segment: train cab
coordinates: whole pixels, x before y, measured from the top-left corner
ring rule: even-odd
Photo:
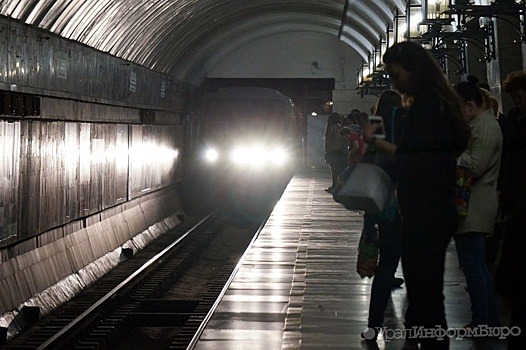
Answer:
[[[200,104],[197,143],[194,148],[194,160],[199,168],[203,179],[199,187],[208,188],[207,192],[219,194],[220,198],[229,198],[244,208],[253,208],[257,202],[280,186],[279,184],[290,178],[296,166],[299,155],[294,124],[295,120],[295,110],[291,99],[277,91],[268,88],[250,87],[220,88],[217,92],[204,95]]]
[[[276,171],[290,166],[295,157],[291,130],[294,110],[292,102],[289,98],[274,90],[263,88],[237,87],[220,89],[215,93],[207,94],[202,98],[199,129],[200,133],[199,137],[201,142],[198,156],[202,161],[211,166],[223,166],[233,170],[253,172]]]

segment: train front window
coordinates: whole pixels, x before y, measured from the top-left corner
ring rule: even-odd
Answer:
[[[284,108],[282,104],[271,101],[246,99],[244,100],[218,100],[210,101],[206,107],[203,122],[204,122],[203,129],[209,135],[221,136],[232,135],[246,136],[254,134],[266,134],[279,136],[282,132],[286,122],[283,118]]]
[[[293,106],[290,99],[272,90],[264,89],[249,89],[237,88],[233,89],[220,90],[216,93],[207,94],[203,99],[200,112],[200,141],[203,147],[201,153],[208,163],[222,164],[226,161],[229,165],[254,168],[260,168],[262,164],[272,165],[278,168],[286,165],[292,149],[289,134],[293,124]]]

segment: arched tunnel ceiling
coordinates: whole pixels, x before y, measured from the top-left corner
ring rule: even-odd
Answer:
[[[119,57],[180,79],[191,84],[198,85],[206,76],[209,67],[233,50],[260,38],[278,33],[292,31],[318,32],[334,35],[352,47],[364,60],[381,34],[385,34],[386,24],[392,22],[394,8],[404,9],[406,0],[283,0],[279,1],[261,0],[59,0],[0,0],[0,14],[22,21]]]

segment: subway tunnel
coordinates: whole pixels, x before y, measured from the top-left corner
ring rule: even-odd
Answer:
[[[357,69],[367,61],[388,23],[409,5],[403,0],[304,0],[270,1],[166,0],[152,1],[112,0],[2,0],[0,4],[0,239],[0,327],[7,327],[25,303],[38,304],[44,314],[117,264],[120,249],[134,243],[142,247],[165,231],[179,224],[186,211],[180,195],[193,189],[187,185],[191,139],[196,136],[193,122],[199,117],[199,97],[219,86],[260,84],[277,89],[295,100],[304,116],[316,112],[322,116],[331,111],[346,114],[353,108],[368,110],[376,100],[376,95],[357,93]],[[485,78],[502,103],[502,110],[511,108],[511,102],[501,92],[499,78],[511,70],[522,69],[521,45],[511,45],[519,54],[506,61],[480,62],[474,53],[468,61],[472,73]],[[505,25],[498,36],[504,41],[508,29]],[[463,76],[451,74],[451,80],[459,80]]]

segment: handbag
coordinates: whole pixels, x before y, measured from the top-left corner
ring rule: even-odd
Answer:
[[[387,204],[391,200],[391,196],[393,185],[392,181],[385,171],[380,167],[376,165],[368,163],[358,163],[351,171],[341,188],[333,193],[334,200],[344,205],[347,209],[364,211],[369,214],[381,214]]]
[[[369,237],[363,232],[361,236],[360,241],[358,247],[358,253],[356,269],[361,278],[367,277],[371,278],[373,276],[378,264],[379,248],[376,241]]]
[[[455,173],[456,180],[455,197],[455,203],[459,216],[463,216],[463,217],[468,215],[469,203],[471,193],[471,189],[476,179],[473,173],[471,172],[465,167],[457,165]]]

